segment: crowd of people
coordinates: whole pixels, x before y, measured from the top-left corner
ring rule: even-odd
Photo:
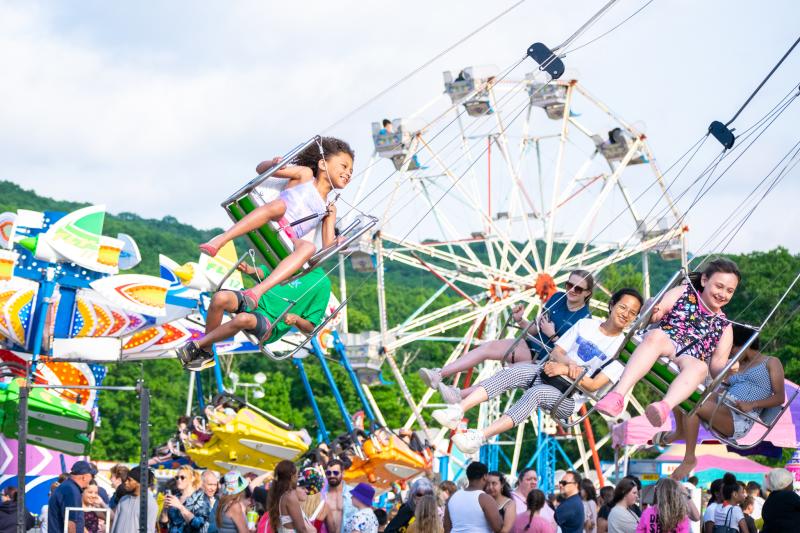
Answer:
[[[41,515],[41,531],[48,533],[138,533],[141,497],[147,500],[147,531],[165,533],[636,533],[689,533],[691,522],[699,522],[702,533],[771,533],[795,531],[800,523],[800,497],[793,489],[794,475],[781,467],[770,470],[764,477],[764,487],[753,481],[746,484],[730,473],[712,482],[701,499],[696,476],[683,483],[666,476],[646,488],[636,476],[627,476],[601,488],[575,470],[562,473],[553,493],[547,494],[539,489],[537,472],[529,467],[518,472],[513,488],[507,477],[476,460],[468,464],[460,484],[449,481],[435,482],[433,475],[419,477],[403,487],[397,485],[383,495],[368,483],[345,484],[343,462],[333,459],[300,467],[284,459],[271,471],[258,476],[231,471],[224,473],[181,466],[173,477],[159,483],[148,469],[148,487],[140,487],[141,469],[117,465],[110,469],[111,495],[98,485],[96,465],[80,460],[51,487],[51,496]],[[0,533],[16,532],[16,488],[5,487],[0,506]],[[34,526],[34,517],[26,512],[26,528]],[[69,507],[82,508],[69,513],[65,524],[65,512]]]

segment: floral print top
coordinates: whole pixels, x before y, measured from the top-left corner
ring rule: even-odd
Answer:
[[[189,511],[193,513],[194,517],[191,521],[186,522],[183,516],[177,508],[169,508],[168,513],[169,522],[168,529],[168,533],[205,533],[208,531],[211,512],[209,501],[202,489],[198,489],[185,500],[183,504]]]
[[[664,315],[659,324],[659,328],[669,335],[676,347],[676,353],[686,354],[705,362],[711,355],[719,342],[725,328],[729,322],[725,317],[724,313],[713,314],[705,307],[691,284],[687,283],[682,294],[671,309]]]
[[[366,533],[377,533],[379,525],[372,508],[362,508],[350,517],[346,522],[343,529],[343,533],[351,533],[355,532]]]

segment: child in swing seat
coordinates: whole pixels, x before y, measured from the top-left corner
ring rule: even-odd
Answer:
[[[721,258],[710,262],[702,272],[694,272],[689,275],[690,282],[667,292],[656,307],[650,321],[659,325],[648,331],[632,355],[617,385],[596,406],[598,411],[612,417],[618,416],[623,410],[626,396],[637,382],[645,376],[660,357],[664,356],[674,361],[680,369],[680,373],[674,380],[663,399],[647,406],[645,414],[649,422],[656,427],[661,426],[668,418],[669,412],[689,397],[706,378],[710,370],[712,376],[718,375],[726,365],[732,346],[732,327],[721,310],[731,299],[741,279],[741,275],[736,264],[728,259]]]
[[[236,312],[252,312],[257,306],[260,298],[268,291],[291,276],[314,255],[316,249],[313,243],[303,238],[320,225],[319,218],[304,221],[293,226],[291,224],[307,217],[326,212],[321,224],[323,248],[332,245],[335,241],[336,205],[327,201],[328,194],[335,189],[343,189],[352,178],[354,152],[346,142],[333,137],[322,137],[319,142],[309,146],[294,158],[291,165],[280,169],[273,176],[288,180],[278,198],[253,210],[222,234],[199,246],[201,252],[214,257],[220,248],[228,242],[260,227],[270,221],[278,221],[286,235],[292,239],[294,251],[279,263],[265,279],[252,288],[239,293],[239,308]],[[255,170],[261,174],[282,161],[277,157],[260,163]]]

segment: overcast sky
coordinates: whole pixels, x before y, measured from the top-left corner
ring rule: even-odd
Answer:
[[[0,1],[0,176],[53,198],[105,203],[111,212],[130,211],[149,217],[173,216],[202,228],[228,223],[218,203],[254,175],[255,164],[313,136],[513,3],[508,1],[300,2],[223,2],[174,0],[170,2],[62,2]],[[645,132],[660,165],[666,167],[688,148],[715,118],[726,122],[797,36],[800,5],[796,1],[656,0],[626,25],[564,59],[570,70],[591,92]],[[326,132],[350,140],[357,152],[356,169],[367,164],[372,148],[369,123],[385,116],[403,116],[434,100],[442,91],[441,72],[478,64],[512,65],[534,40],[555,45],[575,30],[601,5],[602,1],[527,1],[403,84]],[[795,103],[690,214],[691,244],[699,245],[799,138],[797,127],[800,103]],[[763,250],[782,245],[800,252],[798,229],[799,167],[767,198],[730,247],[731,251]],[[800,50],[795,51],[736,123],[742,129],[755,122],[799,81]],[[603,32],[644,4],[644,0],[621,0],[579,43]],[[386,160],[373,171],[380,176],[392,172]],[[432,220],[423,222],[418,232],[435,233]],[[719,150],[715,147],[698,155],[708,161]]]

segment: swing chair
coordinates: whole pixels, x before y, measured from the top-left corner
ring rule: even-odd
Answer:
[[[186,453],[198,467],[229,470],[234,469],[244,473],[264,473],[272,470],[276,464],[282,460],[296,460],[308,451],[308,445],[296,432],[292,431],[292,426],[236,396],[228,394],[218,395],[214,402],[216,404],[228,399],[238,406],[235,416],[229,417],[211,416],[208,422],[208,428],[211,432],[211,437],[199,447],[187,447]]]
[[[351,458],[352,464],[344,473],[344,479],[350,483],[367,482],[380,489],[388,490],[393,483],[407,481],[430,470],[432,466],[432,459],[412,450],[407,443],[398,436],[386,428],[381,427],[374,430],[361,445],[363,457],[355,456]]]
[[[295,158],[298,154],[311,145],[320,143],[320,136],[315,136],[292,150],[282,158],[282,163],[272,167],[249,182],[221,204],[232,220],[236,223],[260,206],[277,198],[285,186],[287,180],[271,177],[279,170]],[[285,226],[276,221],[271,221],[254,231],[249,232],[247,236],[254,248],[264,260],[267,267],[272,269],[293,251],[293,243],[286,231],[295,225],[315,219],[320,219],[327,215],[327,212],[316,213],[295,221]],[[333,245],[318,250],[300,270],[286,282],[300,276],[348,247],[379,222],[377,218],[369,215],[357,214],[348,226],[339,232],[339,238]],[[314,240],[319,244],[319,236],[315,231]]]

